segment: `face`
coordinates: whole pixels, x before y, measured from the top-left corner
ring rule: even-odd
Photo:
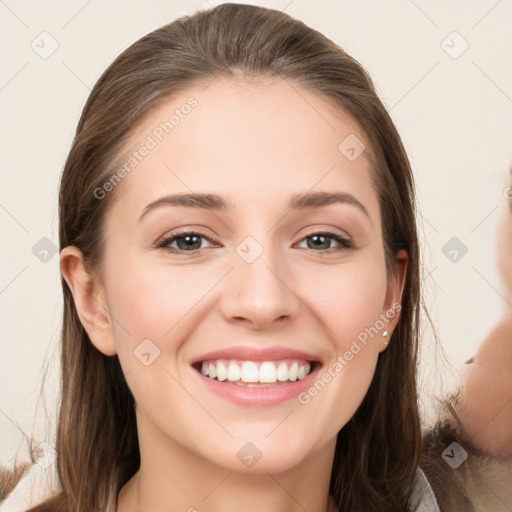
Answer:
[[[261,457],[254,470],[279,471],[294,467],[334,445],[336,435],[355,412],[368,390],[380,351],[385,350],[383,331],[391,332],[398,319],[400,276],[386,273],[378,197],[370,178],[369,146],[358,125],[323,98],[284,81],[224,81],[218,78],[206,88],[190,88],[152,111],[132,134],[125,162],[133,166],[117,186],[115,201],[105,220],[106,247],[101,279],[103,301],[110,315],[103,328],[90,333],[91,340],[104,354],[117,354],[135,399],[141,447],[163,446],[234,471],[249,471],[249,457]]]

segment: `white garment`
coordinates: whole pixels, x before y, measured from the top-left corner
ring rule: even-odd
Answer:
[[[418,467],[416,478],[416,484],[413,491],[413,498],[415,503],[419,498],[420,500],[417,509],[413,512],[440,512],[440,509],[431,486],[423,471]]]
[[[52,447],[46,443],[42,443],[43,451],[36,463],[31,466],[29,470],[22,478],[4,501],[0,502],[0,512],[23,512],[29,508],[41,503],[52,495],[58,490],[57,477],[55,463],[55,453]],[[415,512],[440,512],[440,510],[431,487],[425,475],[422,470],[418,468],[413,496],[415,501],[421,498],[419,505]]]

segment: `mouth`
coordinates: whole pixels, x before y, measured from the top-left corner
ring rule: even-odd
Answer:
[[[237,347],[208,353],[192,361],[191,365],[198,380],[199,386],[203,387],[209,392],[237,405],[250,406],[273,406],[298,398],[299,394],[312,385],[322,366],[321,362],[311,354],[282,347],[259,349],[252,347]]]
[[[319,358],[309,353],[281,346],[275,346],[262,348],[249,345],[238,345],[240,346],[218,350],[204,354],[191,361],[191,365],[194,373],[197,377],[198,385],[207,391],[223,399],[238,405],[251,406],[267,406],[278,405],[289,400],[297,399],[300,393],[312,385],[322,366]]]
[[[304,379],[314,370],[318,363],[314,361],[308,361],[304,359],[290,358],[286,359],[262,361],[227,359],[214,359],[197,362],[192,366],[206,378],[235,385],[247,387],[266,387],[286,384],[298,381]]]

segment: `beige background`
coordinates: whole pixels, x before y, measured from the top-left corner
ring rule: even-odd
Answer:
[[[284,10],[336,41],[368,69],[406,144],[415,172],[420,203],[422,236],[425,244],[424,281],[427,302],[443,344],[446,360],[435,349],[429,328],[425,327],[421,381],[426,406],[428,396],[456,383],[456,367],[471,356],[506,304],[499,293],[500,285],[493,261],[497,222],[507,205],[503,194],[508,168],[512,162],[512,4],[511,0],[395,1],[273,0],[252,3]],[[125,48],[146,33],[182,15],[222,3],[202,0],[109,2],[79,0],[46,2],[4,0],[0,1],[0,73],[0,180],[0,223],[2,247],[0,254],[0,391],[0,463],[10,462],[21,443],[20,427],[31,433],[45,363],[49,370],[45,391],[49,416],[55,413],[59,380],[59,336],[61,309],[60,282],[57,254],[42,263],[31,250],[44,236],[58,244],[57,195],[58,181],[82,107],[93,84],[111,61]],[[441,250],[455,236],[469,249],[457,263],[452,263]],[[50,433],[45,433],[45,414],[40,403],[34,430],[37,439],[52,441]],[[52,49],[52,44],[59,47],[45,59],[39,55]]]

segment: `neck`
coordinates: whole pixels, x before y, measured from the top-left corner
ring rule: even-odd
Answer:
[[[142,421],[138,418],[141,465],[138,471],[120,491],[117,512],[161,512],[178,511],[197,512],[201,510],[212,512],[257,512],[270,509],[274,512],[301,512],[305,510],[319,512],[333,512],[337,510],[329,493],[329,486],[335,442],[306,457],[297,466],[284,471],[273,472],[262,467],[258,472],[255,467],[249,471],[239,472],[215,464],[171,440],[148,422]]]

